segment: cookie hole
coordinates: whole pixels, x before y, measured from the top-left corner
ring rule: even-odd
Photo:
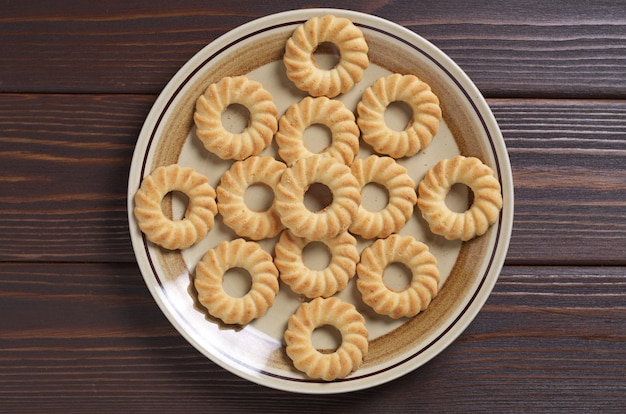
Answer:
[[[338,48],[331,42],[321,42],[317,47],[312,56],[313,63],[319,68],[325,70],[330,70],[337,66],[340,60],[340,54]]]
[[[323,270],[327,268],[330,264],[331,256],[330,252],[328,248],[324,243],[317,241],[312,241],[305,246],[303,250],[303,262],[306,267],[312,270]]]
[[[413,115],[413,110],[408,104],[402,101],[394,101],[387,106],[384,115],[385,122],[390,129],[397,131],[404,131],[411,123]]]
[[[166,216],[170,217],[174,220],[179,220],[183,219],[187,210],[189,203],[189,198],[184,192],[178,191],[172,191],[165,195],[161,203],[161,207]]]
[[[452,186],[445,199],[445,203],[448,208],[453,212],[462,213],[466,211],[471,205],[473,201],[473,193],[471,189],[466,185],[461,183],[457,183]]]
[[[326,126],[322,124],[312,124],[304,130],[303,135],[303,140],[305,148],[309,151],[313,153],[320,153],[331,145],[332,137],[330,129]]]
[[[262,183],[255,183],[247,187],[244,193],[244,204],[251,210],[257,212],[262,212],[268,210],[272,205],[274,198],[274,194],[270,187]]]
[[[251,285],[251,276],[248,271],[242,268],[236,267],[227,270],[224,274],[222,289],[229,295],[236,298],[245,296],[250,291]]]
[[[412,279],[412,273],[408,267],[401,263],[394,262],[388,265],[385,269],[383,275],[383,282],[387,288],[393,291],[399,292],[405,290],[409,285]]]
[[[374,182],[370,182],[363,187],[361,205],[367,210],[372,212],[376,212],[384,209],[387,205],[389,201],[389,195],[388,191],[384,186]]]
[[[223,127],[230,133],[237,134],[242,132],[248,127],[250,120],[250,113],[248,109],[244,106],[240,104],[235,103],[230,105],[226,108],[222,114],[221,119]]]
[[[333,196],[331,191],[329,187],[323,184],[319,183],[312,183],[306,191],[304,197],[304,204],[307,209],[312,212],[318,212],[324,209],[330,205],[333,200]]]
[[[314,348],[320,352],[325,353],[331,353],[336,351],[340,346],[342,342],[341,334],[333,325],[324,325],[317,328],[312,332],[311,341]]]

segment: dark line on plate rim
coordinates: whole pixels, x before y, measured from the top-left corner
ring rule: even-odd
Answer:
[[[479,284],[471,298],[461,312],[445,330],[429,343],[403,360],[379,370],[365,375],[353,376],[331,382],[347,382],[375,376],[400,366],[422,354],[433,346],[448,334],[469,309],[482,289],[493,264],[501,235],[502,215],[501,211],[496,233],[494,248],[488,262],[487,267]],[[139,186],[143,178],[147,163],[147,155],[156,135],[156,131],[162,122],[166,113],[180,92],[199,71],[217,56],[239,43],[256,35],[282,27],[304,23],[307,20],[297,20],[275,25],[246,34],[223,47],[209,56],[202,62],[182,81],[163,108],[160,113],[150,135],[142,164]],[[440,68],[457,86],[467,99],[478,117],[487,136],[495,161],[499,181],[502,181],[501,169],[492,137],[485,120],[467,91],[463,88],[459,80],[451,74],[449,70],[432,56],[418,46],[398,36],[379,28],[355,22],[355,25],[377,32],[403,43],[424,56]],[[223,356],[235,363],[248,369],[266,376],[291,382],[312,383],[330,383],[320,380],[292,378],[262,370],[252,367],[228,354],[218,350]],[[142,234],[144,248],[153,274],[165,297],[168,296],[149,251],[149,246],[146,237]],[[192,326],[183,314],[177,311],[180,318],[186,322],[187,326]]]

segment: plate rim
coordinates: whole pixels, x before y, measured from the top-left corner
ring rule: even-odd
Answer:
[[[449,57],[433,44],[418,34],[392,21],[366,13],[346,9],[326,8],[309,8],[275,13],[252,20],[219,36],[193,55],[170,79],[153,104],[140,131],[132,158],[128,181],[127,210],[133,250],[143,278],[152,296],[165,316],[183,337],[207,358],[233,374],[263,386],[286,391],[311,394],[331,394],[355,391],[373,387],[394,380],[418,368],[439,354],[464,332],[480,311],[491,293],[504,263],[510,240],[513,221],[514,200],[512,176],[508,152],[498,124],[485,99],[468,75]],[[156,131],[158,123],[150,122],[156,113],[166,113],[164,106],[168,106],[181,88],[181,78],[188,79],[197,72],[208,54],[215,54],[227,48],[231,41],[245,36],[252,36],[259,28],[278,27],[288,21],[290,26],[297,20],[304,22],[315,15],[332,14],[349,18],[361,25],[393,37],[410,46],[417,42],[428,58],[444,70],[466,95],[468,101],[474,106],[473,111],[478,114],[484,129],[491,135],[490,148],[497,166],[498,179],[501,183],[504,201],[498,224],[498,234],[488,266],[470,301],[445,330],[427,345],[423,346],[419,363],[412,363],[416,358],[416,353],[380,373],[369,374],[367,382],[357,375],[351,381],[337,382],[305,382],[287,381],[267,372],[248,372],[234,366],[204,349],[192,334],[185,329],[174,314],[181,313],[166,300],[167,292],[158,289],[145,273],[142,252],[148,254],[145,243],[140,243],[136,236],[136,225],[132,212],[134,195],[145,169],[145,161],[138,175],[136,166],[139,158],[144,158],[145,152],[153,138],[153,134],[146,140],[146,133],[152,130]],[[433,344],[441,345],[434,349]]]

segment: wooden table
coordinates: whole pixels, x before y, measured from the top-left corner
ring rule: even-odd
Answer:
[[[375,14],[410,28],[442,49],[466,71],[485,95],[502,129],[513,166],[516,199],[514,229],[505,266],[490,299],[463,335],[431,362],[399,379],[370,390],[331,396],[298,395],[266,388],[238,378],[199,354],[167,321],[148,292],[135,261],[128,234],[126,192],[130,160],[140,128],[157,95],[182,64],[210,41],[233,28],[263,15],[317,4],[302,1],[262,2],[151,1],[114,0],[102,2],[1,1],[0,10],[0,412],[110,412],[117,410],[161,412],[331,412],[618,411],[626,410],[626,9],[620,1],[481,2],[441,1],[336,1],[332,5]]]

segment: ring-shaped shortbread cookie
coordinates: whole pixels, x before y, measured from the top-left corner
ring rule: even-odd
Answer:
[[[298,26],[286,43],[283,60],[288,78],[300,89],[307,92],[312,96],[326,96],[331,98],[348,91],[362,78],[364,70],[369,66],[368,47],[362,31],[358,28],[347,18],[326,15],[312,18],[303,24]],[[313,55],[320,44],[331,42],[337,49],[339,53],[339,60],[335,67],[327,70],[319,67],[316,63]]]
[[[241,160],[253,155],[257,155],[269,145],[277,129],[278,121],[278,111],[271,94],[262,87],[261,83],[251,80],[243,76],[225,77],[216,83],[209,85],[203,94],[197,99],[194,114],[194,120],[196,127],[196,134],[207,150],[226,160]],[[249,112],[248,125],[241,133],[234,133],[225,128],[222,122],[222,115],[227,108],[235,103],[244,106]]]
[[[275,237],[284,227],[277,212],[273,200],[268,209],[261,211],[256,211],[247,206],[244,199],[245,193],[250,186],[258,184],[265,186],[274,192],[286,167],[285,164],[269,156],[253,156],[241,161],[237,161],[222,175],[220,183],[216,189],[218,210],[222,216],[223,222],[240,236],[255,240]]]
[[[307,267],[304,262],[303,254],[305,247],[309,245],[311,241],[294,235],[289,231],[284,231],[275,247],[275,253],[274,262],[279,271],[279,277],[285,283],[296,293],[304,295],[309,298],[322,297],[329,297],[344,289],[355,273],[357,263],[359,259],[359,255],[356,245],[356,240],[350,233],[345,232],[331,239],[327,239],[320,241],[327,247],[330,254],[330,260],[327,266],[323,269],[318,270]]]
[[[436,234],[444,236],[447,240],[459,240],[466,241],[483,234],[498,220],[502,204],[501,186],[492,169],[477,158],[471,157],[458,156],[453,158],[441,160],[432,168],[428,171],[418,187],[418,199],[417,204],[423,217],[428,223],[431,231]],[[457,183],[467,185],[473,193],[473,200],[470,207],[465,212],[457,212],[450,210],[445,201],[447,196],[453,185]]]
[[[426,309],[438,292],[438,285],[440,277],[436,259],[430,252],[427,245],[409,236],[394,234],[385,239],[378,239],[362,251],[360,261],[357,267],[357,288],[361,293],[363,301],[371,307],[377,313],[396,319],[403,317],[411,317]],[[399,291],[387,287],[383,279],[385,268],[393,263],[401,263],[409,269],[412,275],[410,283],[403,289]]]
[[[215,191],[208,182],[208,178],[189,167],[183,167],[177,164],[156,168],[152,173],[143,179],[140,187],[134,197],[135,205],[133,211],[139,227],[149,241],[171,250],[187,248],[201,240],[213,228],[215,215],[217,211],[215,199],[216,195]],[[167,217],[163,210],[162,205],[163,198],[169,193],[176,191],[183,192],[188,198],[188,203],[183,219],[177,220]]]
[[[364,318],[352,304],[342,301],[336,297],[326,298],[318,298],[301,304],[294,314],[289,319],[287,329],[284,334],[284,338],[286,345],[286,353],[293,362],[295,368],[303,372],[311,378],[321,379],[329,381],[345,377],[360,366],[368,351],[368,333]],[[333,353],[322,353],[312,345],[312,334],[315,329],[324,326],[331,326],[337,329],[341,335],[341,344]]]
[[[370,211],[361,205],[356,216],[349,229],[353,233],[368,239],[379,238],[384,238],[399,231],[412,216],[417,197],[415,190],[415,183],[408,174],[406,168],[398,164],[394,159],[385,156],[381,157],[372,155],[364,159],[357,159],[350,167],[362,190],[368,183],[374,183],[386,188],[388,195],[388,202],[383,209],[376,211]]]
[[[278,271],[273,262],[272,256],[261,248],[258,243],[241,239],[236,239],[232,241],[223,241],[214,248],[206,252],[196,266],[194,284],[198,294],[198,300],[207,310],[211,316],[221,319],[224,323],[244,325],[257,318],[262,317],[273,304],[279,288],[278,277]],[[251,282],[250,290],[244,295],[240,297],[231,296],[224,290],[223,285],[224,274],[229,270],[234,268],[242,268],[250,274]]]
[[[285,170],[277,187],[275,195],[276,208],[284,225],[297,236],[306,238],[314,241],[335,237],[347,230],[357,213],[361,198],[360,190],[356,179],[352,174],[349,167],[334,158],[320,155],[316,155],[311,157],[299,160]],[[304,202],[305,195],[310,186],[317,183],[327,186],[332,194],[332,202],[321,210],[315,212],[308,209]]]
[[[378,153],[397,158],[412,156],[429,145],[434,135],[438,132],[440,120],[442,115],[438,97],[432,92],[429,85],[413,75],[392,74],[381,78],[365,90],[360,101],[357,105],[357,122],[362,134],[363,140],[367,143]],[[412,109],[412,116],[407,126],[401,131],[390,128],[387,124],[385,118],[385,112],[389,105],[395,102],[404,102]]]
[[[342,102],[324,97],[306,97],[300,101],[290,106],[279,120],[279,126],[275,138],[278,148],[278,154],[289,166],[298,159],[305,158],[316,154],[306,147],[303,137],[304,131],[309,127],[315,124],[325,125],[329,130],[331,135],[331,144],[319,153],[335,157],[347,165],[351,164],[356,156],[359,149],[359,141],[360,131],[356,123],[355,117],[352,111],[348,110]]]

